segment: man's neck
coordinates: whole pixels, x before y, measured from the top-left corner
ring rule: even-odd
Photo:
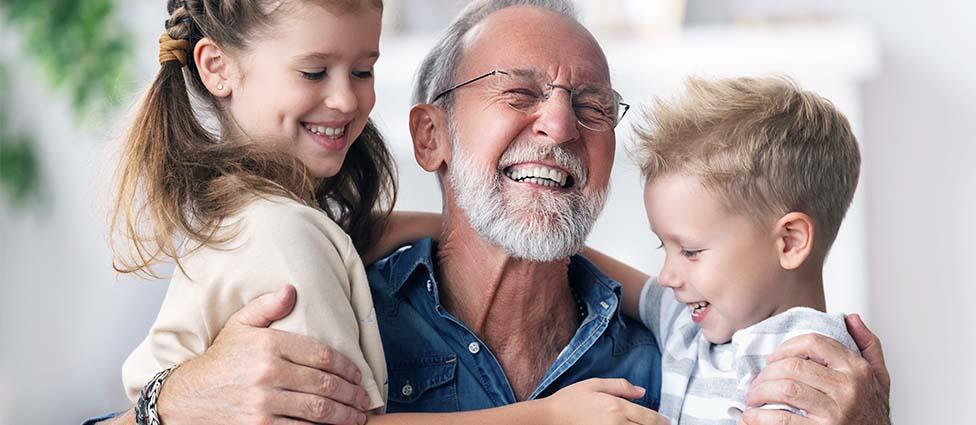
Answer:
[[[446,309],[463,321],[480,336],[488,336],[497,332],[504,334],[516,334],[515,330],[540,321],[568,301],[571,308],[573,300],[568,284],[568,259],[550,262],[535,262],[515,258],[500,248],[486,241],[469,226],[450,226],[450,222],[438,246],[436,261],[442,301]]]
[[[441,303],[448,311],[468,326],[483,341],[489,345],[507,375],[518,400],[526,399],[573,336],[579,324],[575,302],[568,281],[568,259],[550,262],[534,262],[514,258],[500,248],[486,241],[468,224],[463,214],[445,215],[446,225],[437,250],[436,259]]]

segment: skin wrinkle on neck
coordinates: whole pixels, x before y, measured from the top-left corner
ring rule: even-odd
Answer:
[[[519,328],[517,322],[545,317],[550,308],[562,307],[557,302],[572,299],[568,284],[568,259],[544,263],[515,259],[501,249],[481,239],[469,225],[454,225],[457,219],[464,220],[463,213],[449,217],[437,254],[439,276],[445,307],[471,327],[477,334],[492,334],[499,329],[512,331]],[[507,319],[503,321],[490,321],[492,313],[496,313]],[[568,298],[559,295],[564,293]]]

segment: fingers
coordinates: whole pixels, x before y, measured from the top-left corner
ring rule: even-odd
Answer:
[[[363,388],[338,376],[312,368],[289,363],[287,373],[283,374],[283,381],[280,387],[293,391],[322,396],[361,411],[369,410],[370,400],[368,394]]]
[[[624,416],[632,423],[644,425],[668,425],[668,420],[656,412],[640,405],[630,402],[622,401],[625,405]]]
[[[876,378],[881,385],[886,394],[890,392],[890,376],[885,364],[884,356],[880,340],[875,334],[868,329],[866,325],[858,314],[846,315],[845,320],[848,330],[861,352],[862,357],[870,364]]]
[[[873,423],[871,418],[887,418],[887,395],[876,375],[888,375],[880,358],[882,369],[874,369],[871,364],[858,353],[851,352],[838,342],[830,338],[813,334],[796,337],[785,342],[768,358],[770,362],[753,383],[752,388],[747,396],[747,403],[754,406],[769,403],[784,403],[807,411],[809,419],[826,420],[830,423]],[[780,414],[762,414],[762,419],[772,421],[785,417]],[[877,344],[862,334],[856,338],[871,345]],[[822,368],[804,359],[811,359],[822,363]]]
[[[795,357],[803,359],[810,359],[836,370],[848,370],[853,359],[859,359],[859,355],[850,351],[836,340],[819,334],[805,334],[790,339],[782,343],[778,349],[766,359],[769,363],[790,357]]]
[[[288,416],[298,419],[315,423],[343,425],[350,424],[364,425],[366,418],[365,414],[348,406],[326,398],[304,393],[285,391],[274,391],[269,394],[268,399],[263,401],[269,405],[265,406],[275,415]]]
[[[288,315],[291,311],[294,305],[296,297],[296,289],[291,285],[286,285],[277,291],[265,294],[253,300],[229,318],[225,327],[233,325],[251,327],[268,327],[271,323]]]
[[[338,376],[347,381],[357,385],[361,382],[361,374],[357,366],[345,356],[331,348],[307,336],[285,332],[281,332],[276,335],[280,340],[277,346],[279,356],[292,363],[312,368]]]
[[[836,404],[829,395],[801,382],[790,380],[770,380],[754,385],[747,395],[746,402],[748,406],[760,406],[766,404],[785,404],[809,412],[830,412],[838,410]]]
[[[813,361],[794,357],[790,357],[767,364],[752,382],[753,387],[766,381],[791,380],[802,382],[822,392],[829,393],[831,389],[843,384],[842,378],[839,373]]]
[[[749,409],[744,412],[739,422],[740,425],[813,425],[814,423],[811,419],[807,418],[781,410],[753,409]]]
[[[632,384],[625,379],[615,378],[611,379],[603,378],[593,378],[585,381],[592,391],[602,392],[614,396],[631,400],[643,397],[646,391],[644,388]]]

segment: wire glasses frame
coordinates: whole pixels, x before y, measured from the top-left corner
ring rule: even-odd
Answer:
[[[526,105],[507,103],[512,109],[521,112],[528,112],[534,107],[538,106],[550,97],[552,89],[561,88],[569,92],[572,100],[578,123],[588,129],[595,131],[607,131],[617,126],[630,108],[629,104],[622,102],[622,96],[616,91],[611,89],[613,101],[609,113],[601,111],[597,113],[603,116],[604,120],[585,118],[594,114],[581,114],[575,102],[577,93],[574,89],[567,87],[550,83],[545,83],[550,93],[536,96]],[[501,75],[512,76],[508,71],[497,70],[492,71],[457,84],[437,94],[430,103],[434,103],[451,92],[465,86],[495,75]],[[604,121],[609,118],[611,122]]]

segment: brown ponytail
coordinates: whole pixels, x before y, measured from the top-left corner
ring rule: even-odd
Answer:
[[[152,268],[157,262],[173,259],[179,267],[183,240],[196,243],[188,246],[223,242],[234,236],[216,233],[222,220],[237,211],[256,195],[269,194],[291,197],[309,204],[317,204],[349,233],[358,249],[365,249],[376,240],[373,229],[387,217],[396,197],[395,168],[392,158],[375,126],[369,121],[361,136],[352,145],[339,174],[315,184],[300,161],[286,155],[265,151],[253,143],[217,137],[200,123],[191,104],[191,91],[195,92],[217,112],[220,108],[201,83],[192,55],[195,44],[206,35],[224,47],[243,49],[248,34],[271,19],[271,14],[261,9],[260,0],[169,0],[170,19],[166,22],[166,35],[173,40],[186,40],[186,70],[178,59],[165,61],[143,100],[127,135],[117,173],[119,186],[111,218],[111,231],[114,236],[120,227],[128,243],[128,252],[117,252],[113,265],[117,271],[159,277]]]

